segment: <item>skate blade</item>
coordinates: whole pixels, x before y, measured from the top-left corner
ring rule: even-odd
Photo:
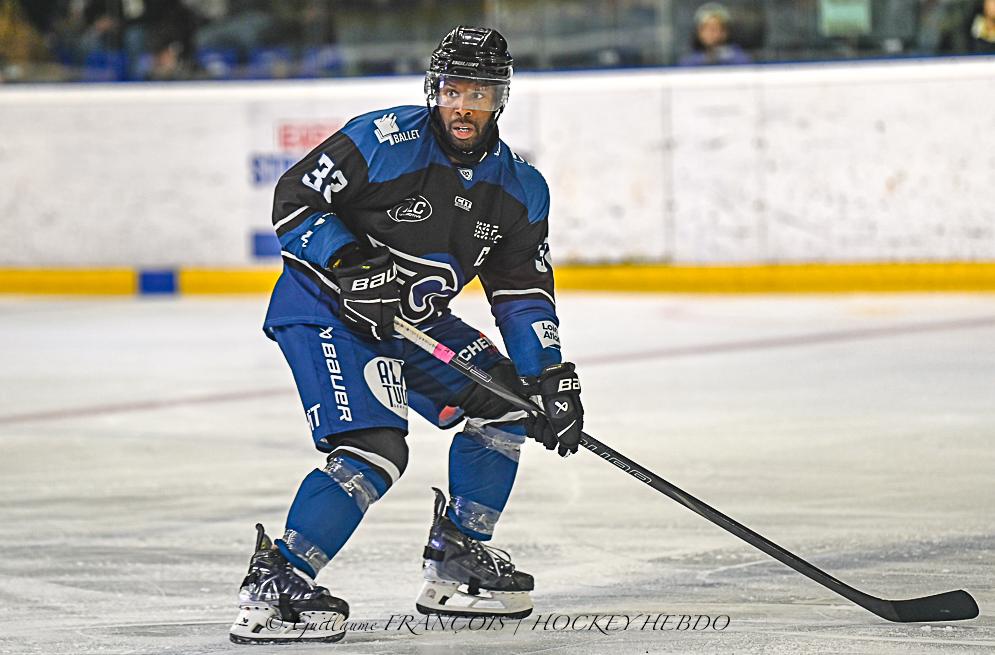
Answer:
[[[433,614],[469,617],[479,616],[502,617],[514,619],[525,618],[532,613],[534,605],[528,591],[515,592],[480,590],[478,594],[470,594],[466,585],[454,581],[426,580],[416,602],[416,609],[423,614]]]
[[[345,617],[337,612],[300,612],[300,622],[293,623],[283,621],[280,617],[278,610],[268,605],[241,605],[239,614],[230,630],[229,637],[233,643],[244,644],[273,644],[318,642],[323,643],[337,642],[345,636]]]

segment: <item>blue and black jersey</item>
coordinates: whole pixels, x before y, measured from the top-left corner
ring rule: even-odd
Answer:
[[[521,375],[537,375],[543,367],[560,361],[553,281],[547,246],[549,194],[546,182],[536,169],[516,155],[500,139],[480,162],[471,166],[453,163],[442,151],[430,126],[431,114],[427,107],[401,106],[356,117],[281,176],[275,192],[273,222],[282,247],[284,270],[272,294],[265,327],[296,324],[322,324],[336,312],[338,287],[326,268],[332,255],[352,241],[364,246],[386,246],[393,253],[402,286],[401,312],[405,319],[426,329],[449,313],[448,304],[472,278],[479,276],[510,355]]]

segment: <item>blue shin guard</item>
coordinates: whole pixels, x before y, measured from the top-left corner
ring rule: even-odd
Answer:
[[[526,440],[524,427],[519,423],[497,423],[471,418],[452,441],[449,458],[449,482],[450,500],[447,515],[460,529],[477,540],[486,541],[492,537],[496,523],[508,500],[517,473],[521,444]]]
[[[361,521],[368,507],[382,496],[389,487],[389,483],[367,463],[347,455],[340,454],[332,457],[323,469],[313,471],[303,480],[288,514],[285,536],[275,542],[285,557],[298,568],[314,577],[345,544]]]

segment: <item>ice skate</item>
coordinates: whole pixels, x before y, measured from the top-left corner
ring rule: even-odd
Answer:
[[[317,585],[308,575],[294,567],[272,543],[261,524],[256,524],[257,536],[254,554],[250,561],[248,573],[239,590],[239,614],[230,630],[230,641],[242,644],[262,644],[320,642],[336,642],[344,637],[349,608],[344,600],[332,596],[326,588]]]
[[[425,582],[416,602],[416,609],[423,614],[437,614],[461,616],[496,616],[512,618],[528,617],[534,607],[530,594],[534,587],[533,576],[517,570],[506,552],[485,545],[461,532],[445,514],[447,503],[445,496],[439,489],[432,489],[436,492],[434,518],[424,556],[423,567]]]

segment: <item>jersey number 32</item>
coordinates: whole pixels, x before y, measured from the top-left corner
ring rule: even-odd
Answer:
[[[337,193],[347,186],[348,182],[342,171],[334,169],[335,163],[328,155],[323,153],[320,157],[318,162],[319,166],[310,173],[302,176],[302,182],[307,186],[322,194],[325,200],[330,203],[332,193]],[[325,182],[331,173],[331,177],[326,186]]]

